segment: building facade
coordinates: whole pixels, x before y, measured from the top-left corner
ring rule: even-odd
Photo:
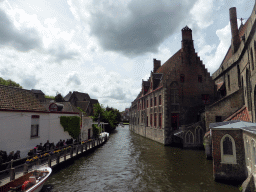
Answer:
[[[200,115],[203,113],[205,106],[213,103],[215,96],[215,89],[214,82],[211,78],[210,75],[195,51],[192,36],[192,30],[186,26],[186,27],[182,29],[182,47],[170,58],[161,66],[161,61],[154,59],[153,62],[153,70],[148,80],[146,81],[142,81],[142,88],[136,99],[132,102],[130,110],[130,129],[134,132],[161,143],[168,145],[177,142],[181,142],[183,146],[192,147],[202,145],[202,139],[205,132],[205,127],[203,117]]]

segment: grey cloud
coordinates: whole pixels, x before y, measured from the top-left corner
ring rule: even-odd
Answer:
[[[31,89],[35,88],[35,87],[38,82],[38,80],[35,75],[25,75],[21,77],[23,78],[22,79],[21,86],[22,86],[27,89]]]
[[[54,62],[61,63],[66,60],[71,60],[76,59],[76,58],[79,54],[78,52],[71,50],[67,50],[67,49],[64,44],[59,44],[57,48],[55,48],[49,49],[48,53],[54,58]]]
[[[80,82],[79,76],[78,78],[76,73],[72,73],[74,74],[70,74],[67,80],[67,84],[68,86],[71,82],[72,83],[76,85],[81,85],[81,80]]]
[[[91,32],[98,40],[103,49],[119,52],[127,56],[131,56],[143,54],[147,52],[158,52],[158,46],[169,36],[179,29],[181,24],[185,26],[183,22],[189,17],[189,12],[196,0],[185,1],[175,0],[169,1],[171,0],[152,0],[148,1],[144,0],[132,0],[124,11],[105,3],[100,4],[99,6],[104,6],[104,9],[97,9],[98,2],[95,1],[95,8],[91,14],[92,18],[89,22]],[[118,11],[119,15],[114,16]]]
[[[106,97],[109,98],[110,98],[118,100],[122,100],[126,99],[126,95],[123,90],[123,89],[119,87],[115,87],[114,90],[111,90],[111,94]]]
[[[1,8],[0,11],[0,45],[10,45],[14,48],[20,51],[28,51],[35,48],[40,47],[41,47],[41,40],[38,33],[35,29],[29,28],[24,28],[20,30],[16,29],[15,27],[6,14]]]

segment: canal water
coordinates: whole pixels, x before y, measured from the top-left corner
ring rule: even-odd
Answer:
[[[116,131],[112,134],[107,142],[102,146],[86,156],[75,161],[75,163],[53,174],[46,183],[43,189],[44,192],[85,191],[118,191],[122,192],[129,191],[141,191],[145,192],[150,191],[192,192],[228,192],[239,191],[238,187],[218,183],[213,181],[212,166],[212,161],[205,159],[204,151],[190,150],[185,150],[178,148],[168,147],[138,135],[130,131],[128,126],[123,127],[117,127]]]

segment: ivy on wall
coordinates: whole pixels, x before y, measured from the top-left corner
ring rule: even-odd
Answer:
[[[60,118],[60,122],[62,126],[64,129],[64,131],[67,131],[72,138],[77,139],[80,133],[80,117],[76,116],[61,116]]]

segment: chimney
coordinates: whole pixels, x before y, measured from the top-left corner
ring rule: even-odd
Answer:
[[[156,60],[154,57],[153,62],[154,64],[153,69],[153,73],[155,73],[158,69],[159,68],[161,67],[161,60]]]
[[[192,34],[192,30],[187,26],[186,26],[181,30],[182,32],[182,49],[184,50],[185,47],[187,47],[186,51],[187,50],[191,49],[189,48],[194,48],[193,43]]]
[[[233,7],[229,9],[230,19],[231,30],[232,38],[231,42],[232,54],[235,54],[238,49],[240,44],[240,40],[238,28],[237,23],[237,18],[236,7]]]

